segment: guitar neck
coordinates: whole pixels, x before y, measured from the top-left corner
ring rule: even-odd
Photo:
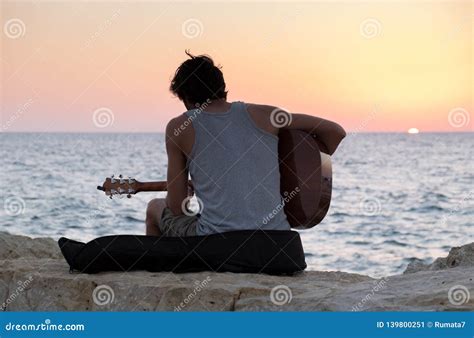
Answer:
[[[137,192],[154,192],[167,191],[167,182],[165,181],[153,181],[149,182],[138,182],[138,187]],[[189,181],[189,184],[191,184],[191,181]]]
[[[154,181],[150,182],[139,182],[137,192],[142,192],[163,191],[167,191],[167,182],[165,181]]]

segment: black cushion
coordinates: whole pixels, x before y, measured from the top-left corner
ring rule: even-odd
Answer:
[[[129,235],[117,235],[100,237],[85,243],[75,241],[62,237],[58,242],[62,252],[71,269],[87,273],[96,273],[106,271],[120,271],[143,270],[154,272],[164,271],[183,272],[194,272],[201,271],[263,273],[272,274],[291,274],[306,269],[306,264],[302,244],[299,234],[294,231],[260,231],[247,230],[229,232],[204,236],[182,237],[160,237]]]

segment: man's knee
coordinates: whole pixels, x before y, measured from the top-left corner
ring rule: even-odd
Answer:
[[[157,217],[161,215],[159,215],[166,206],[166,202],[165,199],[160,198],[157,198],[150,200],[147,206],[147,210],[146,211],[147,217]]]

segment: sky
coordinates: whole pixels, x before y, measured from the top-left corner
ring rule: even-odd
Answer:
[[[472,54],[474,15],[472,1],[392,1],[242,2],[88,1],[36,1],[1,1],[1,132],[37,131],[50,132],[162,132],[170,119],[186,109],[168,90],[170,80],[179,64],[186,59],[185,48],[196,54],[209,54],[222,68],[229,92],[228,99],[279,106],[291,112],[309,114],[337,121],[350,132],[404,132],[413,127],[423,132],[438,131],[456,132],[473,130],[473,61]]]

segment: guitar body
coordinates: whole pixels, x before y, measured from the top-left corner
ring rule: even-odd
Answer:
[[[281,130],[279,134],[279,145],[278,149],[280,162],[280,187],[282,198],[286,197],[284,210],[291,227],[297,229],[306,229],[311,228],[320,223],[325,216],[328,210],[330,205],[332,186],[332,170],[330,156],[320,150],[317,140],[311,135],[305,132],[297,130]]]

